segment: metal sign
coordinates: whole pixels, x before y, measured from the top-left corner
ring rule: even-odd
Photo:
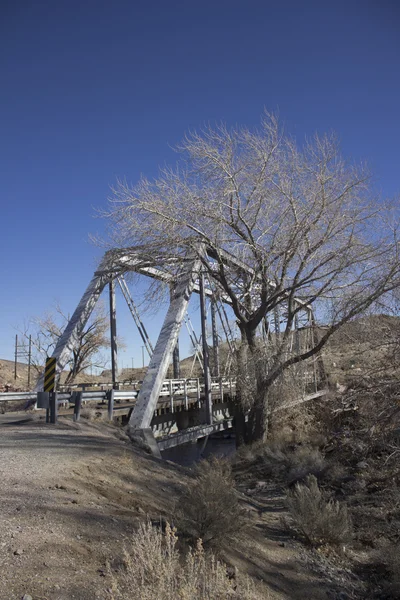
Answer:
[[[51,358],[47,358],[46,361],[44,380],[44,386],[43,390],[46,392],[53,392],[55,389],[56,364],[57,359],[53,357]]]

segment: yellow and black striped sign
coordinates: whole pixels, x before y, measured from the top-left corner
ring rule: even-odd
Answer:
[[[53,357],[51,358],[47,358],[46,361],[44,380],[44,392],[53,392],[55,388],[56,365],[57,359]]]

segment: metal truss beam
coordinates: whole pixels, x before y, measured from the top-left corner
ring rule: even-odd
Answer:
[[[79,345],[79,338],[105,286],[109,281],[109,277],[95,273],[58,342],[52,356],[57,359],[56,368],[56,385],[61,373],[67,364],[73,352]],[[39,391],[43,390],[44,373],[42,372],[35,387],[35,391]],[[105,264],[105,259],[103,259],[100,268]]]
[[[129,429],[133,433],[137,430],[149,428],[158,399],[179,334],[181,325],[196,281],[199,275],[201,264],[200,259],[195,259],[188,264],[176,284],[171,302],[148,368],[133,411],[129,423]]]

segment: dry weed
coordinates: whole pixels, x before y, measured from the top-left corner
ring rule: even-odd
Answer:
[[[315,476],[310,475],[307,479],[305,484],[296,484],[295,489],[288,494],[287,502],[289,510],[297,528],[305,537],[310,544],[315,545],[329,544],[336,545],[341,545],[348,541],[351,537],[351,522],[348,514],[346,505],[339,504],[339,502],[325,499],[319,487]]]
[[[184,600],[266,600],[269,595],[260,591],[254,582],[237,574],[233,579],[229,577],[225,565],[219,561],[211,554],[206,554],[199,539],[194,550],[189,550],[183,560],[177,548],[178,539],[175,531],[167,523],[164,535],[160,529],[153,528],[150,522],[141,525],[137,533],[133,536],[130,549],[125,550],[124,561],[125,569],[117,576],[110,572],[112,580],[112,588],[111,599],[118,600]]]
[[[313,475],[319,480],[325,472],[327,467],[324,457],[318,449],[305,446],[300,446],[290,455],[288,455],[289,468],[287,474],[287,481],[289,485],[304,480],[308,475]]]
[[[80,412],[80,417],[89,421],[102,421],[106,420],[106,416],[103,412],[92,407],[83,407]]]
[[[236,492],[230,464],[225,460],[214,457],[210,460],[202,460],[195,468],[194,477],[189,483],[186,490],[180,498],[176,513],[176,521],[180,529],[194,539],[201,538],[206,546],[218,547],[235,537],[244,525],[243,511],[240,507],[238,497]]]
[[[382,561],[385,565],[389,572],[390,578],[389,584],[391,591],[397,596],[395,597],[400,597],[400,557],[398,544],[391,543],[385,546],[383,550],[383,554]]]
[[[253,466],[252,472],[256,463],[259,476],[279,478],[289,485],[305,479],[310,474],[314,475],[319,479],[325,474],[327,467],[325,460],[321,452],[317,448],[307,445],[296,445],[287,441],[288,440],[281,437],[272,440],[267,443],[259,444],[255,444],[238,452],[237,462],[241,461]]]

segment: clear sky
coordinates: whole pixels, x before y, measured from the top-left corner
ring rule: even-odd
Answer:
[[[141,173],[154,176],[159,166],[177,160],[171,149],[188,129],[223,120],[229,124],[257,125],[264,107],[280,113],[288,131],[300,138],[313,133],[334,130],[339,134],[345,156],[368,162],[375,175],[375,187],[386,196],[399,194],[400,94],[400,3],[396,0],[281,0],[231,0],[173,1],[110,0],[2,1],[0,5],[0,136],[1,218],[0,253],[1,292],[0,297],[0,357],[12,359],[15,328],[32,315],[40,315],[57,299],[66,311],[73,311],[93,272],[100,250],[89,243],[88,233],[102,232],[105,224],[94,218],[94,207],[105,206],[110,186],[121,176],[135,183]],[[140,340],[123,312],[119,329],[128,346],[122,357],[125,365],[141,362]],[[159,321],[152,317],[149,328],[154,342]]]

